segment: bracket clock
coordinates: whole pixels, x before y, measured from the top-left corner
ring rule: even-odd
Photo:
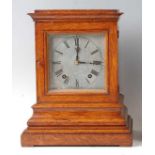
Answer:
[[[22,134],[21,139],[22,146],[90,146],[100,145],[117,146],[128,146],[132,145],[132,120],[127,113],[127,109],[123,103],[123,95],[119,94],[118,73],[118,27],[117,23],[119,18],[122,13],[117,10],[35,10],[34,13],[29,13],[35,23],[36,53],[36,74],[37,96],[37,103],[33,105],[33,115],[28,121],[28,126]]]

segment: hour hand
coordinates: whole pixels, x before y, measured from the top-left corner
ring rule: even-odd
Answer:
[[[79,57],[78,52],[80,52],[76,49],[77,54],[76,55],[76,61],[79,61]]]

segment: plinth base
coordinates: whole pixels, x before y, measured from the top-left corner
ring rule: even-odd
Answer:
[[[29,127],[23,132],[22,137],[22,146],[104,146],[131,146],[132,144],[132,130],[131,132],[132,125],[132,121],[130,117],[128,117],[127,125],[126,127],[122,126],[90,126],[62,127]]]
[[[69,103],[71,104],[65,103],[56,103],[58,104],[50,103],[38,103],[33,105],[33,113],[32,117],[28,121],[28,127],[22,134],[21,140],[22,146],[132,146],[132,119],[128,115],[126,106],[123,103],[123,95],[120,95],[118,103],[99,103],[95,104],[91,103]]]

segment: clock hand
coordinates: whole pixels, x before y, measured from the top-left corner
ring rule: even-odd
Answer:
[[[77,36],[73,39],[75,40],[75,44],[76,48],[75,47],[76,53],[76,60],[78,63],[79,59],[79,55],[78,55],[80,50],[79,43],[79,38]]]
[[[88,62],[78,61],[79,64],[92,64],[94,63]]]
[[[79,50],[80,49],[76,48],[77,55],[76,56],[76,61],[79,61],[79,57],[78,52],[79,54]]]
[[[100,65],[104,62],[98,61],[88,62],[78,61],[79,64],[91,64],[96,65]]]

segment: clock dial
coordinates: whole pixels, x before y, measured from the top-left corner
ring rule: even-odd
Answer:
[[[49,35],[49,42],[48,40],[49,46],[49,88],[52,89],[104,89],[105,67],[104,59],[105,51],[104,39],[104,34],[95,34],[83,35],[85,34],[77,35],[51,35],[53,34]]]

